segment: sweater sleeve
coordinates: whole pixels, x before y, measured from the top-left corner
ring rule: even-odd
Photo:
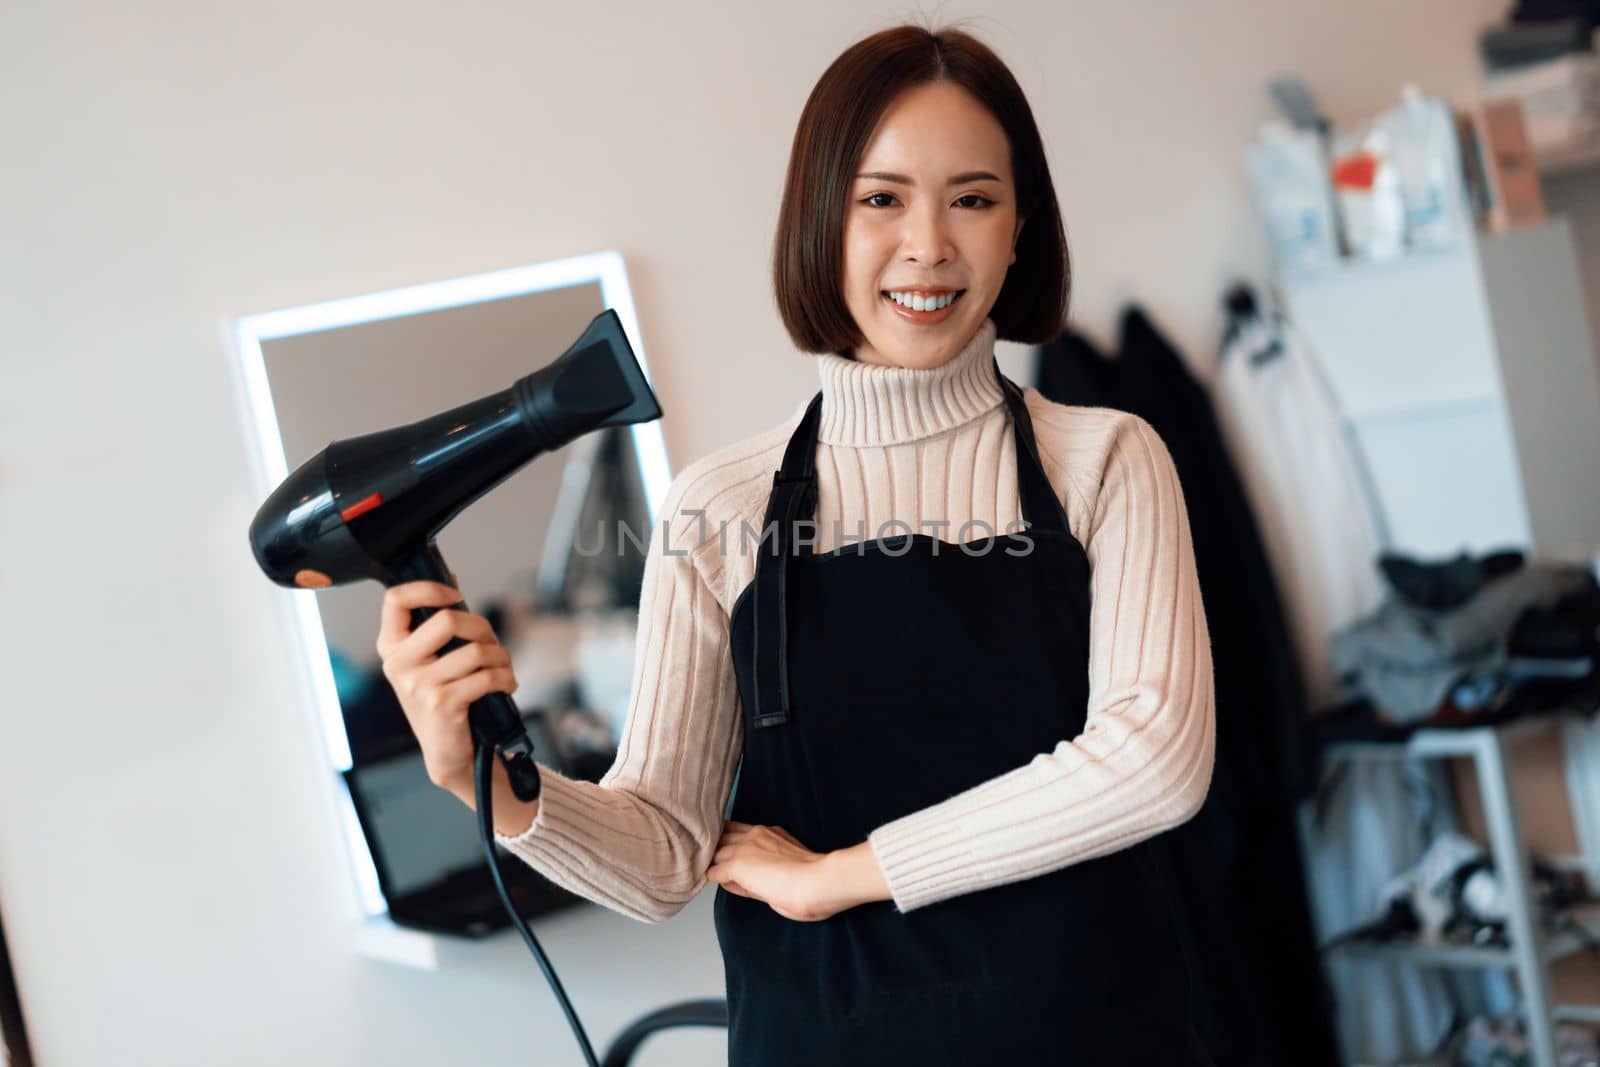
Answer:
[[[656,923],[674,916],[707,882],[705,874],[722,831],[723,813],[739,748],[737,691],[729,644],[729,620],[695,563],[693,535],[699,519],[682,509],[698,478],[693,464],[673,482],[647,548],[628,710],[615,760],[598,784],[570,778],[541,765],[541,793],[535,819],[525,832],[512,838],[496,833],[497,842],[545,876],[578,895],[640,921]]]
[[[1039,875],[1124,848],[1186,821],[1198,810],[1209,790],[1214,750],[1214,694],[1210,640],[1201,598],[1183,493],[1168,449],[1153,428],[1138,415],[1119,413],[1101,469],[1100,486],[1081,539],[1092,569],[1088,706],[1084,730],[1023,765],[941,802],[879,826],[869,836],[870,847],[883,870],[897,908],[901,913],[950,897]]]

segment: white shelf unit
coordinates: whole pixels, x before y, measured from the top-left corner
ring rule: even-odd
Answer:
[[[1473,237],[1449,248],[1421,251],[1383,262],[1346,262],[1331,270],[1282,276],[1278,281],[1289,315],[1312,344],[1369,474],[1392,548],[1426,556],[1522,545],[1543,556],[1588,560],[1600,549],[1600,378],[1570,222],[1558,215],[1539,226]]]
[[[1476,773],[1494,869],[1504,879],[1510,911],[1507,947],[1393,942],[1378,944],[1346,942],[1331,951],[1421,966],[1457,968],[1507,968],[1515,973],[1536,1067],[1558,1067],[1553,1025],[1558,1021],[1600,1022],[1600,1004],[1554,1004],[1549,974],[1550,964],[1586,947],[1589,940],[1570,930],[1550,931],[1541,928],[1530,878],[1530,858],[1510,782],[1506,753],[1511,743],[1540,731],[1560,730],[1568,757],[1568,796],[1576,818],[1588,802],[1596,771],[1585,755],[1591,731],[1587,717],[1566,712],[1533,715],[1499,726],[1419,730],[1402,742],[1345,742],[1329,745],[1322,757],[1329,760],[1374,759],[1399,760],[1469,758]],[[1592,837],[1579,833],[1579,853],[1551,858],[1560,867],[1582,870],[1592,881],[1600,865]],[[1600,905],[1585,905],[1571,910],[1571,918],[1600,940]]]

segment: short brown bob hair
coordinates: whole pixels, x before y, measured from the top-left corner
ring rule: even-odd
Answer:
[[[963,31],[906,24],[880,31],[852,45],[826,69],[805,103],[794,137],[774,244],[774,284],[780,317],[798,349],[810,353],[831,352],[848,358],[863,338],[842,297],[843,219],[855,171],[882,114],[903,89],[947,80],[964,88],[994,115],[1009,139],[1019,217],[1025,217],[1012,266],[990,313],[1000,339],[1032,344],[1050,343],[1062,335],[1070,294],[1070,261],[1064,230],[1041,139],[1028,104],[1011,71],[987,46]]]

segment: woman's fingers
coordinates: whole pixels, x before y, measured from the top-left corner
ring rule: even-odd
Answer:
[[[723,853],[728,849],[723,849],[718,852],[718,857],[708,866],[707,875],[708,881],[719,885],[738,895],[749,897],[755,896],[737,882],[727,877],[727,862],[723,857]]]
[[[471,704],[493,692],[503,692],[511,696],[519,686],[510,667],[477,670],[465,678],[452,683],[442,690],[448,694],[450,706],[460,707],[463,718]]]
[[[739,896],[750,898],[756,897],[736,882],[731,880],[720,883],[723,888]]]
[[[501,645],[474,641],[438,657],[435,663],[423,669],[422,679],[426,682],[444,685],[462,678],[481,668],[510,667],[511,660],[509,652]]]
[[[787,843],[801,849],[805,849],[804,845],[788,831],[779,826],[759,826],[728,821],[720,841],[725,844],[742,841],[758,830],[764,830]]]
[[[460,591],[437,582],[418,580],[386,588],[381,607],[380,631],[376,647],[381,656],[388,658],[388,649],[398,645],[413,633],[410,614],[413,609],[424,607],[444,608],[461,601]]]
[[[486,618],[473,612],[450,609],[445,609],[428,618],[407,637],[403,639],[395,650],[395,658],[421,664],[439,652],[452,637],[458,637],[466,642],[497,643],[497,638]]]

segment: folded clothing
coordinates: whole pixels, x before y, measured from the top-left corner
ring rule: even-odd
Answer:
[[[1587,566],[1543,561],[1513,566],[1511,554],[1496,553],[1477,562],[1476,572],[1482,583],[1464,599],[1457,598],[1473,581],[1472,568],[1458,559],[1432,573],[1393,567],[1411,596],[1432,603],[1451,603],[1449,608],[1427,608],[1394,593],[1376,611],[1336,631],[1331,637],[1330,665],[1349,695],[1367,699],[1392,723],[1416,722],[1437,714],[1462,682],[1512,678],[1510,661],[1536,658],[1551,649],[1568,661],[1593,652],[1594,622],[1585,620],[1596,608],[1596,581]],[[1516,674],[1520,677],[1548,674],[1570,678],[1572,663],[1546,670],[1518,662]],[[1546,607],[1548,615],[1526,616],[1531,607]],[[1567,627],[1580,631],[1562,638],[1556,634]]]

